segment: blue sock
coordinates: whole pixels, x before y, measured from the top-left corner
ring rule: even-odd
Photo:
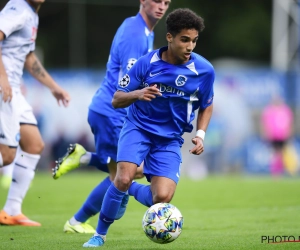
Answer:
[[[85,222],[91,217],[100,212],[104,196],[107,190],[111,184],[111,182],[108,175],[108,177],[103,180],[100,184],[98,184],[90,194],[85,202],[78,212],[74,215],[75,219],[80,222]]]
[[[107,164],[105,164],[101,163],[96,153],[91,153],[91,159],[88,165],[97,167],[100,170],[104,172],[109,173],[108,167]]]
[[[140,183],[133,182],[130,187],[128,191],[129,195],[134,196],[137,201],[146,206],[149,207],[153,205],[153,200],[152,193],[150,187],[150,185],[138,184]]]
[[[114,221],[114,219],[116,216],[118,212],[123,198],[126,193],[119,190],[115,187],[114,183],[112,183],[108,189],[104,197],[101,212],[99,218],[97,227],[96,231],[97,233],[102,235],[106,235],[109,227]]]

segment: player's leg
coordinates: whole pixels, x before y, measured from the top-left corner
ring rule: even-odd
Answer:
[[[13,93],[14,97],[10,103],[6,103],[0,102],[0,134],[2,135],[0,138],[0,151],[3,156],[5,156],[2,162],[6,165],[13,162],[15,158],[17,148],[19,144],[20,134],[20,117],[19,115],[23,108],[26,107],[22,101],[23,96],[21,94],[19,89],[13,89]],[[9,225],[26,225],[27,223],[31,224],[31,221],[23,215],[21,213],[21,203],[24,196],[18,192],[23,192],[23,190],[15,190],[17,180],[14,176],[14,174],[17,170],[16,171],[14,166],[13,177],[13,181],[10,186],[7,199],[5,205],[3,209],[0,213],[0,224]]]
[[[12,179],[12,174],[14,162],[13,161],[11,162],[12,157],[16,154],[16,148],[9,148],[8,146],[4,145],[0,145],[0,161],[1,175],[0,184],[2,188],[7,189],[8,189],[11,183]],[[5,156],[3,157],[2,158],[2,153]]]
[[[56,161],[56,165],[53,169],[53,179],[57,179],[61,176],[79,167],[92,166],[96,167],[100,170],[107,173],[109,172],[106,164],[102,164],[99,159],[96,153],[92,152],[88,152],[82,145],[75,143],[77,144],[70,144],[69,148],[67,150],[66,154],[61,158],[60,158]]]
[[[152,139],[155,143],[152,144],[152,147],[150,152],[145,159],[144,171],[145,175],[150,182],[151,180],[151,186],[137,183],[133,182],[128,191],[130,195],[134,196],[136,200],[144,205],[149,207],[154,204],[160,202],[170,202],[174,194],[176,187],[177,183],[179,180],[180,173],[181,155],[180,150],[181,142],[176,140],[166,140],[158,138],[153,137]]]
[[[2,188],[7,189],[8,189],[11,183],[12,179],[12,175],[14,163],[13,161],[11,164],[4,166],[1,170],[1,174],[2,174],[0,183],[2,187]]]
[[[102,206],[95,235],[90,238],[88,242],[84,243],[83,247],[95,247],[103,245],[106,239],[106,235],[108,230],[110,226],[114,221],[117,215],[123,199],[126,194],[126,191],[130,185],[135,175],[137,166],[135,163],[125,162],[119,162],[118,167],[117,174],[113,183],[109,187],[104,197]]]
[[[111,184],[110,176],[107,176],[104,180],[99,183],[92,191],[87,198],[80,209],[75,213],[73,217],[66,222],[64,226],[64,232],[69,233],[95,233],[95,229],[87,223],[88,219],[100,212],[104,196],[108,188]],[[117,164],[113,161],[108,164],[110,168],[114,168],[113,164]]]
[[[10,216],[5,218],[7,219],[5,224],[32,226],[39,226],[41,224],[30,220],[22,214],[21,206],[27,192],[34,177],[37,164],[40,158],[40,155],[44,147],[44,143],[37,126],[37,122],[32,112],[32,109],[20,92],[14,94],[14,96],[19,102],[18,110],[20,126],[20,137],[18,155],[15,160],[13,174],[13,180],[10,187],[5,205],[3,210]]]
[[[17,98],[12,98],[11,102],[2,102],[2,97],[0,94],[0,168],[7,165],[11,164],[14,160],[19,142],[19,135],[20,129],[18,111],[18,107],[19,103]],[[15,95],[15,92],[12,93]]]
[[[16,150],[17,146],[13,147],[10,147],[6,145],[2,144],[0,144],[0,167],[6,166],[12,163],[13,163],[16,154]],[[1,133],[0,135],[1,137]]]
[[[13,172],[13,180],[10,186],[7,198],[5,205],[3,209],[9,216],[4,224],[13,225],[17,224],[27,226],[40,226],[40,223],[35,222],[30,220],[22,214],[22,203],[33,179],[35,174],[35,170],[44,146],[42,138],[36,125],[28,124],[22,124],[21,127],[21,134],[20,147],[17,154],[18,156],[15,160]]]
[[[112,182],[109,175],[91,191],[88,197],[80,209],[76,212],[74,216],[67,221],[64,226],[64,232],[69,233],[94,233],[95,229],[87,223],[88,219],[93,216],[100,212],[104,196],[108,188]],[[123,198],[121,205],[115,219],[116,220],[120,219],[125,213],[129,199],[129,195],[126,194]],[[109,169],[116,169],[116,163],[112,160],[108,165]],[[144,175],[140,172],[136,174],[141,177]],[[115,174],[112,170],[112,177],[114,180]]]
[[[107,164],[103,164],[95,152],[89,152],[81,145],[77,143],[73,144],[70,144],[69,148],[68,148],[66,153],[63,157],[56,160],[56,165],[53,169],[53,178],[56,179],[69,172],[80,167],[92,166],[106,173],[113,175],[113,169],[116,170],[116,166],[110,170],[107,166]],[[143,169],[141,166],[138,170],[136,174],[135,179],[140,179],[144,177],[143,173]]]
[[[160,203],[169,203],[172,199],[176,189],[176,182],[175,182],[171,179],[165,177],[157,176],[153,176],[151,179],[151,189],[153,196],[153,204]]]
[[[118,138],[122,123],[119,120],[115,121],[115,120],[105,116],[103,116],[91,110],[90,109],[88,116],[88,121],[94,136],[95,145],[98,158],[100,165],[105,165],[109,170],[110,174],[111,175],[107,177],[94,188],[82,206],[75,214],[71,219],[67,221],[64,227],[64,232],[85,233],[90,233],[94,231],[90,227],[86,229],[86,221],[91,217],[98,213],[101,209],[103,198],[107,190],[115,176],[116,172],[116,163],[114,159],[116,159]],[[125,211],[128,199],[124,201],[123,208],[123,214]],[[82,226],[82,229],[79,228]]]
[[[82,246],[87,247],[94,247],[103,245],[106,238],[107,232],[110,226],[114,221],[119,210],[123,199],[136,173],[137,166],[140,165],[149,150],[146,141],[150,140],[137,128],[129,122],[125,122],[120,135],[118,147],[118,154],[117,159],[118,163],[116,176],[113,182],[108,189],[104,197],[102,206],[95,235],[87,242]]]

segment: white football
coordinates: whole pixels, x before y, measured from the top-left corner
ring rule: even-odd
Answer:
[[[169,243],[173,241],[178,238],[182,231],[183,221],[183,217],[180,211],[173,205],[169,203],[157,203],[150,207],[145,213],[143,217],[142,224],[143,229],[147,237],[154,242],[162,244]]]

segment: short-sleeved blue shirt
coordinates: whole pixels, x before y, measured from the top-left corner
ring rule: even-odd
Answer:
[[[190,59],[187,63],[180,65],[174,65],[164,61],[161,58],[162,52],[169,48],[163,47],[148,54],[140,58],[120,81],[118,88],[119,91],[128,92],[156,84],[163,96],[154,99],[150,102],[142,101],[137,101],[130,105],[128,112],[128,119],[138,127],[151,133],[168,138],[180,138],[184,132],[191,132],[193,128],[191,123],[195,117],[194,112],[197,108],[204,109],[212,104],[214,95],[213,86],[215,75],[213,66],[205,59],[196,53],[192,53]]]

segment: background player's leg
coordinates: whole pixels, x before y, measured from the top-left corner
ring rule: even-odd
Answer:
[[[13,170],[14,162],[10,164],[5,166],[1,169],[2,176],[1,177],[1,184],[2,188],[7,189],[8,189],[10,185],[12,180],[12,176]]]
[[[9,190],[7,199],[3,210],[9,215],[8,219],[12,219],[6,223],[9,224],[20,224],[28,226],[40,226],[40,224],[32,221],[27,218],[25,219],[23,218],[19,220],[14,218],[19,218],[22,213],[22,203],[33,179],[35,174],[35,170],[38,162],[40,158],[40,155],[44,147],[43,141],[38,129],[35,125],[30,125],[26,124],[21,126],[21,133],[20,148],[18,154],[18,156],[15,161],[11,185]]]

